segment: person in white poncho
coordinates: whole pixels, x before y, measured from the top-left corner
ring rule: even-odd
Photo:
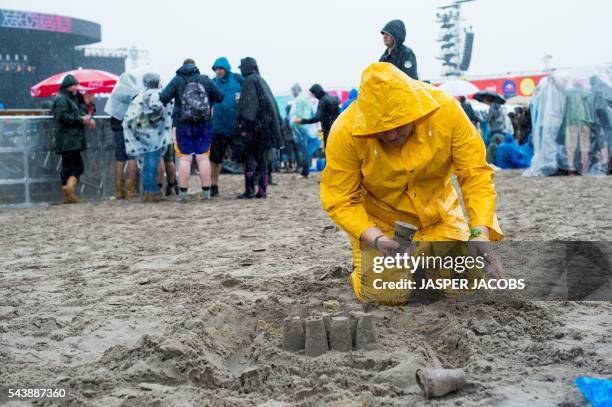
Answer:
[[[148,73],[143,76],[144,91],[138,94],[131,103],[125,115],[123,125],[127,154],[137,157],[138,165],[142,171],[144,188],[144,202],[157,202],[162,198],[157,183],[157,169],[163,152],[172,141],[171,136],[171,105],[166,109],[159,99],[160,90],[160,76],[155,73]]]

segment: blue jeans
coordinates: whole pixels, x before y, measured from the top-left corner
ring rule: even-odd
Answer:
[[[160,149],[144,154],[143,159],[143,184],[145,193],[158,193],[159,191],[157,183],[157,171],[158,167],[161,157],[162,150]]]
[[[294,140],[297,139],[297,143],[299,146],[300,155],[299,160],[299,164],[302,166],[301,175],[308,176],[311,163],[311,157],[308,151],[308,145],[309,137],[308,133],[305,129],[298,127],[293,127],[294,135]]]

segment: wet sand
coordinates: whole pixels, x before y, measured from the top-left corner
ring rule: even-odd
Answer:
[[[323,301],[338,300],[343,310],[361,310],[347,281],[351,260],[348,240],[321,209],[318,193],[318,174],[305,181],[292,174],[281,174],[268,200],[235,201],[243,182],[240,176],[222,176],[220,199],[201,203],[194,194],[186,205],[169,200],[158,204],[118,201],[24,209],[0,209],[0,387],[64,387],[69,395],[63,402],[70,405],[137,406],[193,405],[236,406],[264,405],[397,406],[409,405],[452,406],[579,406],[587,405],[572,382],[577,375],[610,376],[612,372],[612,305],[608,302],[536,302],[517,299],[503,303],[439,301],[431,304],[391,308],[373,307],[379,339],[379,349],[329,353],[315,358],[281,350],[283,318],[295,310],[320,311]],[[518,172],[496,173],[499,218],[508,240],[612,240],[612,177],[598,178],[576,177],[522,178]],[[464,390],[427,402],[413,380],[414,368],[420,364],[465,368],[468,382]]]

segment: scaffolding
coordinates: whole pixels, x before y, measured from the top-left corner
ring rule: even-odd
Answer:
[[[461,14],[461,4],[476,1],[474,0],[456,0],[451,4],[445,6],[437,7],[436,21],[440,26],[440,35],[437,40],[440,44],[440,55],[436,58],[442,61],[442,77],[461,77],[469,67],[471,57],[474,35],[471,29],[464,28],[464,21]]]

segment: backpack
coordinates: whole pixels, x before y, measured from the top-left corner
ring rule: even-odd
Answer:
[[[204,123],[211,119],[211,109],[207,94],[204,86],[201,82],[195,81],[187,82],[187,83],[181,97],[181,116],[183,120],[193,123]]]

